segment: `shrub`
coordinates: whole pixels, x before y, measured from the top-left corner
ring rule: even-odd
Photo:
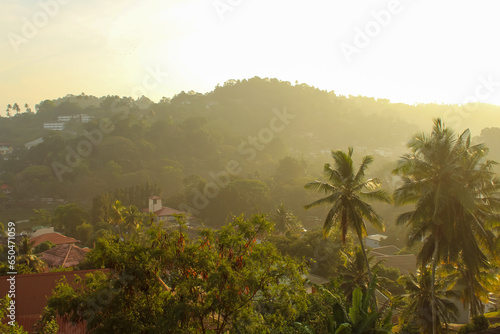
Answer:
[[[459,329],[458,334],[464,334],[476,332],[488,329],[490,325],[488,320],[484,315],[480,315],[472,318],[472,323],[470,323],[464,326]]]
[[[45,241],[35,247],[34,249],[34,253],[37,254],[43,252],[52,248],[56,246],[52,241]]]
[[[460,328],[458,332],[458,334],[465,334],[472,333],[473,331],[473,324],[468,324],[461,327]]]
[[[489,321],[484,315],[481,315],[473,317],[472,322],[474,329],[474,331],[479,331],[488,329],[490,325]]]

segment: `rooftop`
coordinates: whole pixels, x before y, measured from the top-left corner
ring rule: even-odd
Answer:
[[[78,243],[80,241],[70,237],[67,237],[59,233],[47,233],[30,239],[32,243],[33,247],[34,247],[46,241],[50,241],[57,245],[66,244]]]
[[[86,274],[98,271],[108,272],[108,269],[100,270],[89,270],[62,272],[54,272],[34,274],[28,274],[16,275],[16,321],[29,333],[33,333],[33,326],[43,312],[43,308],[47,305],[47,298],[51,296],[52,291],[60,280],[65,277],[69,285],[75,287],[75,274],[83,278]],[[85,324],[81,324],[73,326],[69,323],[58,317],[57,321],[59,325],[59,333],[64,333],[81,334],[85,333]],[[5,296],[9,290],[9,282],[5,276],[0,278],[0,295]]]
[[[401,274],[406,275],[410,273],[415,273],[417,268],[416,261],[416,256],[412,254],[406,255],[380,255],[371,253],[376,256],[375,257],[377,261],[383,261],[381,264],[387,268],[391,267],[399,269]]]
[[[32,231],[36,231],[42,229],[47,229],[52,227],[50,226],[34,226],[33,228],[32,226]]]
[[[384,235],[379,234],[375,234],[373,235],[369,235],[365,238],[377,241],[380,241],[385,239],[389,237]]]
[[[62,244],[45,251],[40,254],[42,260],[47,263],[51,267],[57,267],[61,266],[66,267],[72,267],[76,266],[83,261],[85,257],[90,250],[88,249],[83,249],[79,247],[68,244]]]
[[[160,217],[165,216],[169,216],[175,214],[186,214],[183,212],[179,211],[172,208],[166,207],[162,207],[161,209],[154,212],[154,214],[155,214]]]
[[[377,254],[384,255],[393,255],[400,250],[399,248],[393,245],[388,245],[390,246],[385,246],[381,247],[373,248],[370,253],[374,255],[379,255]]]

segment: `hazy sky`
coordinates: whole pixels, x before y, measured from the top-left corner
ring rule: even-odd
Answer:
[[[482,102],[500,104],[500,45],[498,41],[500,22],[498,0],[460,1],[375,0],[363,1],[312,0],[308,1],[282,0],[158,0],[142,1],[116,0],[1,0],[0,5],[0,113],[4,114],[6,103],[34,104],[44,99],[52,99],[71,94],[136,96],[144,94],[156,102],[163,96],[171,97],[182,90],[193,90],[204,93],[227,80],[261,76],[307,84],[346,95],[365,95],[413,104],[417,102],[460,103],[477,99]]]

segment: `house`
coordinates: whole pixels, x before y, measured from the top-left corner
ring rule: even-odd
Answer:
[[[46,233],[35,237],[30,239],[32,243],[33,248],[34,247],[46,241],[50,241],[57,245],[66,244],[74,245],[76,243],[80,242],[80,241],[70,237],[67,237],[59,233]]]
[[[32,227],[32,232],[30,236],[31,239],[40,236],[44,234],[51,233],[55,233],[54,228],[55,227],[41,226],[34,226],[36,227]]]
[[[154,196],[149,198],[149,208],[141,210],[147,213],[154,213],[158,218],[159,222],[175,222],[175,215],[185,214],[187,218],[188,213],[179,211],[168,207],[162,206],[162,200],[159,196]]]
[[[0,189],[4,194],[8,195],[11,194],[11,190],[9,185],[5,184],[4,183],[1,187],[0,185]]]
[[[330,281],[329,279],[321,276],[316,275],[309,273],[306,277],[306,281],[305,285],[306,291],[309,294],[313,294],[317,292],[316,287],[317,286],[323,286],[327,285]]]
[[[25,143],[25,148],[27,149],[31,149],[31,148],[36,146],[44,142],[43,137],[41,137],[39,138],[27,143]]]
[[[9,154],[13,152],[13,148],[11,147],[4,146],[0,146],[0,155],[4,155],[2,156]]]
[[[417,263],[416,256],[412,254],[402,255],[387,255],[376,253],[371,252],[370,254],[375,256],[376,261],[383,261],[382,265],[388,268],[395,268],[399,269],[400,273],[403,275],[407,275],[410,273],[416,273]]]
[[[400,249],[399,248],[393,245],[388,245],[390,246],[386,246],[375,248],[373,248],[370,253],[370,254],[375,255],[396,255],[394,254],[400,251]]]
[[[44,129],[56,131],[60,131],[64,130],[65,124],[64,122],[49,122],[47,123],[43,123],[43,125]]]
[[[15,295],[16,315],[16,321],[29,333],[34,333],[33,326],[40,317],[44,308],[47,304],[47,300],[51,295],[53,290],[61,279],[66,278],[68,284],[76,289],[75,276],[82,278],[87,274],[99,271],[108,273],[109,269],[92,270],[87,270],[64,272],[54,272],[34,274],[24,274],[15,276],[16,291]],[[72,325],[68,320],[67,321],[58,316],[56,320],[59,326],[59,333],[63,333],[82,334],[86,333],[86,328],[85,323]],[[6,279],[10,277],[4,276],[0,278],[0,296],[5,296],[10,289],[10,282]]]
[[[73,245],[67,244],[63,244],[52,248],[39,254],[39,256],[50,268],[61,267],[74,267],[81,263],[85,258],[87,254],[90,250],[87,248],[81,248]]]
[[[64,122],[64,123],[74,120],[78,121],[82,123],[87,123],[95,117],[85,114],[77,114],[79,115],[66,116],[68,115],[62,116],[58,116],[57,118],[57,122]]]
[[[388,238],[387,236],[379,234],[373,234],[375,235],[370,235],[365,237],[365,241],[366,247],[371,248],[376,248],[380,247],[380,242]]]

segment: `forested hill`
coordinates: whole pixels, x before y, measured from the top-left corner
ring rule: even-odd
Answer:
[[[14,149],[1,162],[0,185],[7,184],[12,193],[0,197],[3,211],[45,198],[63,199],[68,202],[75,202],[89,209],[93,198],[107,191],[148,183],[160,186],[165,203],[175,208],[193,207],[200,217],[212,222],[222,220],[230,213],[268,211],[283,202],[297,215],[305,220],[310,213],[304,211],[303,206],[316,196],[305,191],[303,185],[321,174],[323,164],[330,161],[329,150],[344,149],[352,145],[356,156],[371,154],[376,158],[370,173],[383,179],[385,187],[391,187],[395,181],[391,173],[395,160],[406,151],[406,143],[412,134],[430,130],[434,117],[440,117],[457,132],[470,128],[475,139],[490,147],[490,158],[500,160],[500,127],[500,107],[483,104],[460,106],[425,104],[412,106],[379,99],[339,95],[302,84],[293,84],[275,79],[252,78],[248,80],[230,80],[208,93],[182,92],[170,99],[164,98],[157,104],[144,97],[138,100],[109,96],[99,98],[82,94],[78,96],[71,95],[55,100],[45,100],[36,106],[36,113],[24,112],[0,119],[0,144]],[[64,123],[64,130],[51,131],[43,128],[50,123]],[[198,193],[198,202],[193,202]]]

